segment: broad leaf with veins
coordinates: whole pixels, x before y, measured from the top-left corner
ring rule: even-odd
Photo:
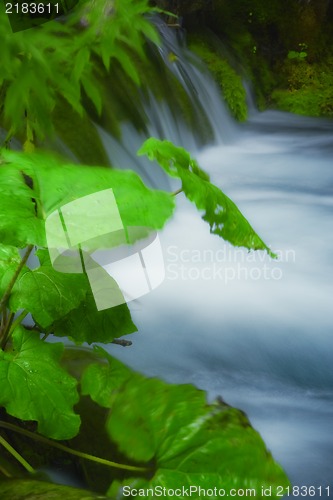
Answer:
[[[107,168],[82,166],[68,164],[53,155],[43,153],[25,154],[9,151],[1,151],[0,158],[0,237],[3,244],[24,247],[29,244],[46,247],[45,220],[49,215],[66,204],[92,194],[109,189],[113,191],[122,222],[125,227],[132,226],[139,226],[154,229],[161,229],[172,214],[174,209],[174,199],[169,193],[150,189],[145,186],[137,174],[129,170],[116,170]],[[81,219],[83,229],[89,218],[89,207],[82,203]],[[101,220],[101,234],[109,232],[112,227],[109,220]]]
[[[189,200],[194,203],[199,210],[204,210],[204,214],[202,218],[209,223],[211,233],[218,235],[235,246],[258,250],[265,250],[273,258],[276,256],[258,235],[247,220],[242,214],[232,200],[227,196],[217,187],[210,183],[208,174],[200,168],[196,161],[193,159],[185,149],[178,147],[168,141],[161,141],[154,138],[149,138],[138,151],[138,155],[147,155],[150,160],[156,160],[159,164],[170,176],[178,178],[182,181],[182,189]]]
[[[112,496],[117,496],[121,487],[127,485],[137,489],[142,488],[166,487],[171,489],[194,486],[209,489],[215,487],[228,491],[232,488],[254,488],[259,494],[262,487],[282,485],[286,487],[289,483],[283,470],[273,459],[260,436],[251,426],[245,414],[219,400],[211,404],[207,403],[205,393],[190,385],[171,385],[157,379],[150,379],[131,371],[107,354],[108,365],[98,364],[90,365],[83,374],[81,386],[83,395],[90,395],[92,399],[100,405],[111,409],[107,422],[107,429],[110,437],[124,455],[128,457],[129,463],[147,467],[147,474],[150,479],[134,476],[121,482],[115,481],[111,486],[108,493]],[[199,494],[193,494],[193,498],[200,498]],[[273,490],[272,498],[277,498]],[[179,498],[186,498],[180,494]]]
[[[69,439],[77,434],[80,426],[80,417],[74,413],[73,407],[78,401],[79,397],[76,387],[78,382],[62,368],[59,363],[64,347],[61,343],[52,344],[43,342],[35,332],[26,332],[23,327],[17,327],[12,336],[13,343],[10,351],[0,351],[0,406],[4,406],[9,414],[20,419],[38,422],[38,432],[54,439]]]
[[[107,343],[111,342],[116,338],[135,332],[137,329],[131,318],[130,312],[126,303],[107,309],[98,311],[92,294],[89,290],[84,301],[76,308],[71,310],[68,314],[56,321],[55,320],[53,331],[56,336],[69,338],[77,344],[99,342]]]
[[[36,253],[41,262],[41,266],[33,270],[26,268],[22,271],[15,284],[10,297],[9,306],[13,311],[24,309],[28,310],[32,315],[34,319],[41,327],[46,328],[53,324],[55,320],[61,318],[73,309],[77,308],[84,299],[90,288],[86,276],[82,274],[76,274],[62,273],[55,271],[51,264],[46,250],[40,250]]]

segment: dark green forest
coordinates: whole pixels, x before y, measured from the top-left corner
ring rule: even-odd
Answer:
[[[182,22],[187,31],[190,47],[202,57],[216,77],[235,116],[241,120],[247,116],[242,99],[242,91],[237,82],[237,76],[249,78],[252,83],[259,109],[273,108],[309,116],[332,116],[332,78],[333,3],[329,0],[288,0],[284,1],[244,0],[227,1],[222,0],[189,2],[185,1],[166,2],[162,0],[158,4],[163,8],[172,8],[182,18]]]

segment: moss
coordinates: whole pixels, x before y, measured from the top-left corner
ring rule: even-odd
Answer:
[[[245,121],[247,118],[247,114],[246,93],[242,83],[241,77],[237,73],[233,67],[229,63],[227,59],[221,56],[207,40],[204,35],[197,35],[189,35],[189,48],[201,58],[205,62],[219,86],[222,92],[224,98],[234,118],[239,121]]]
[[[281,70],[285,75],[285,79],[287,83],[283,88],[278,88],[272,92],[272,104],[279,109],[299,114],[310,116],[320,116],[333,117],[333,60],[329,58],[326,64],[311,64],[306,61],[287,61]]]
[[[307,116],[321,117],[324,116],[333,117],[333,93],[329,94],[326,91],[321,94],[319,99],[314,90],[308,89],[303,89],[296,91],[275,90],[272,94],[272,100],[276,107],[281,110]]]
[[[318,0],[311,2],[251,0],[216,0],[213,12],[207,18],[208,25],[222,40],[234,49],[253,84],[259,109],[271,107],[313,116],[332,116],[332,92],[333,52],[332,48],[333,8],[327,0]],[[307,55],[293,60],[288,59],[288,53],[302,53]]]

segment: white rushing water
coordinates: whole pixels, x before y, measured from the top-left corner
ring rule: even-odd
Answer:
[[[134,346],[116,353],[127,363],[141,371],[177,383],[190,382],[208,391],[211,397],[221,394],[228,403],[245,410],[254,426],[260,432],[274,456],[285,468],[295,485],[332,486],[333,437],[331,431],[333,422],[332,311],[332,250],[333,175],[331,158],[333,149],[332,123],[270,112],[254,116],[245,127],[240,128],[233,144],[210,147],[199,154],[200,164],[210,172],[213,181],[235,201],[263,238],[280,256],[276,262],[260,251],[255,254],[233,248],[209,233],[209,229],[189,202],[179,197],[176,216],[160,236],[165,257],[166,279],[159,288],[132,305],[133,315],[140,333],[131,336]]]
[[[211,110],[215,136],[215,145],[199,149],[197,143],[191,142],[185,129],[171,125],[178,120],[162,107],[153,109],[149,104],[147,112],[152,118],[149,133],[189,148],[195,153],[200,163],[210,174],[213,182],[232,198],[264,240],[279,254],[276,262],[262,252],[251,253],[233,248],[211,233],[195,209],[181,194],[177,196],[177,214],[160,235],[165,259],[166,279],[160,287],[130,306],[140,333],[130,336],[135,344],[130,348],[109,350],[128,364],[144,373],[179,383],[190,382],[207,391],[211,398],[219,394],[229,403],[245,411],[275,457],[283,465],[294,485],[330,486],[333,495],[333,434],[332,296],[333,246],[332,224],[333,206],[333,173],[332,166],[333,138],[333,122],[319,119],[310,119],[277,112],[253,113],[244,126],[234,125],[225,110],[210,78],[202,73],[199,80],[185,53],[182,63],[191,81],[184,82],[204,108]],[[166,182],[153,165],[144,161],[137,166],[148,183],[166,187]],[[112,159],[122,165],[124,150],[104,134],[103,138]],[[142,139],[128,126],[124,126],[124,142],[134,152]],[[160,124],[165,120],[164,127],[156,126],[157,117]],[[225,130],[227,140],[221,140]]]

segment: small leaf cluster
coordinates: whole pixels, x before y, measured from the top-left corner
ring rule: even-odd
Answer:
[[[140,85],[140,76],[132,59],[133,53],[144,59],[144,45],[147,38],[157,44],[158,36],[154,28],[143,15],[152,12],[147,0],[114,0],[107,2],[103,0],[95,0],[91,2],[80,2],[73,12],[67,15],[66,20],[53,20],[32,29],[12,33],[8,19],[1,4],[0,15],[1,72],[0,77],[0,121],[9,131],[7,139],[20,133],[27,138],[27,150],[36,137],[42,139],[53,133],[52,113],[59,98],[64,98],[77,113],[84,115],[83,97],[87,95],[99,114],[102,109],[102,100],[98,87],[95,59],[100,59],[108,71],[116,60],[122,67],[127,76],[136,84]]]

